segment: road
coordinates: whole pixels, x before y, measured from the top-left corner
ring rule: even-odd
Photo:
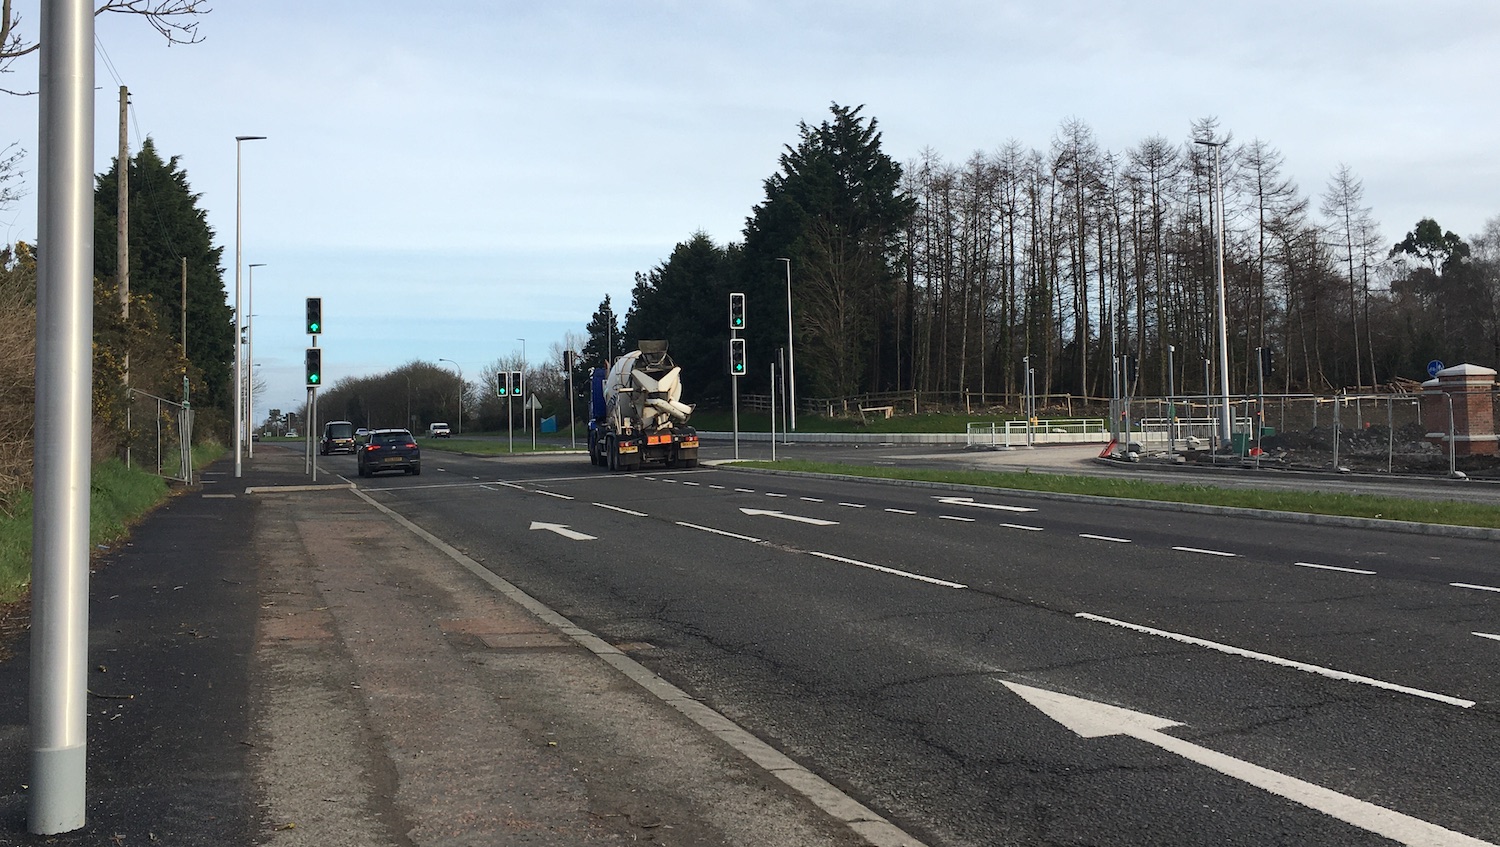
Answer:
[[[427,451],[423,476],[357,480],[362,489],[676,683],[930,844],[1279,844],[1500,843],[1494,800],[1499,746],[1500,574],[1492,543],[1027,498],[755,474],[723,469],[611,476],[577,455],[478,459]],[[353,478],[353,461],[333,456],[322,466]]]

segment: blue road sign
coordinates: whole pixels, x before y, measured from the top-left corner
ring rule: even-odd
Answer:
[[[1444,364],[1439,360],[1431,360],[1427,366],[1427,373],[1429,377],[1436,377],[1439,371],[1444,370]]]

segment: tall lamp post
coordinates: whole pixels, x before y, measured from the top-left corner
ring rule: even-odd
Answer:
[[[795,372],[793,344],[792,301],[790,266],[790,258],[778,258],[777,261],[785,263],[786,274],[788,339],[787,346],[788,396],[786,400],[790,414],[790,429],[795,430],[796,424],[795,415],[796,405],[795,382]]]
[[[1214,214],[1216,255],[1217,319],[1219,382],[1219,436],[1221,449],[1229,444],[1232,424],[1230,407],[1226,299],[1224,272],[1224,226],[1223,189],[1221,175],[1221,150],[1226,141],[1214,141],[1210,139],[1196,139],[1195,143],[1212,147],[1214,154],[1215,210]]]
[[[247,375],[245,425],[245,431],[251,435],[247,445],[247,454],[251,459],[254,455],[254,442],[253,433],[254,429],[253,396],[254,365],[253,350],[253,319],[255,315],[253,308],[253,277],[255,267],[263,267],[267,263],[252,263],[247,266],[249,270],[247,290],[246,351],[246,359],[251,365]]]
[[[446,361],[454,364],[458,374],[458,405],[457,434],[462,435],[462,421],[464,412],[463,407],[464,384],[461,366],[454,360],[439,357],[438,361]]]
[[[241,192],[241,157],[242,141],[263,140],[266,136],[236,136],[236,206],[235,295],[234,316],[236,337],[235,342],[234,378],[235,392],[235,454],[234,473],[236,478],[242,477],[242,452],[246,433],[243,428],[244,413],[241,393],[244,375],[243,354],[239,338],[243,317],[241,306],[241,293],[240,276],[242,264],[242,215]]]
[[[527,361],[526,350],[526,340],[523,338],[516,339],[521,343],[522,348],[521,371],[521,376],[522,384],[524,387]],[[525,406],[526,404],[526,399],[523,395],[523,432],[527,431],[527,418]]]

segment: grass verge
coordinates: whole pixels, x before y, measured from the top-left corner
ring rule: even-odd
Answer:
[[[851,476],[957,484],[1021,490],[1208,505],[1461,526],[1500,528],[1500,507],[1457,501],[1421,501],[1373,495],[1229,489],[1196,485],[1041,473],[872,467],[800,461],[740,462],[740,466]]]

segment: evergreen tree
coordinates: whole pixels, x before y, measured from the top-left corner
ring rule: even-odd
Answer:
[[[733,277],[732,271],[738,249],[717,247],[706,233],[699,232],[677,246],[667,261],[645,274],[638,274],[624,328],[627,346],[632,347],[644,339],[661,339],[669,342],[669,353],[682,370],[683,383],[695,403],[728,396],[728,378],[724,367],[728,328],[728,297]],[[783,338],[769,326],[763,333],[776,338]]]
[[[587,339],[579,360],[580,372],[575,374],[575,382],[582,378],[586,384],[589,370],[596,367],[604,367],[625,352],[624,341],[620,330],[619,321],[613,309],[610,296],[606,295],[586,327]]]
[[[156,331],[180,347],[182,304],[181,286],[182,258],[187,263],[187,356],[193,381],[194,406],[230,409],[233,403],[232,376],[234,333],[232,310],[228,304],[220,266],[222,248],[213,245],[215,235],[198,203],[201,195],[193,193],[176,156],[163,162],[152,139],[148,138],[129,165],[130,283],[133,305],[137,300],[154,313]],[[97,180],[95,202],[95,277],[118,287],[116,238],[118,163]]]

